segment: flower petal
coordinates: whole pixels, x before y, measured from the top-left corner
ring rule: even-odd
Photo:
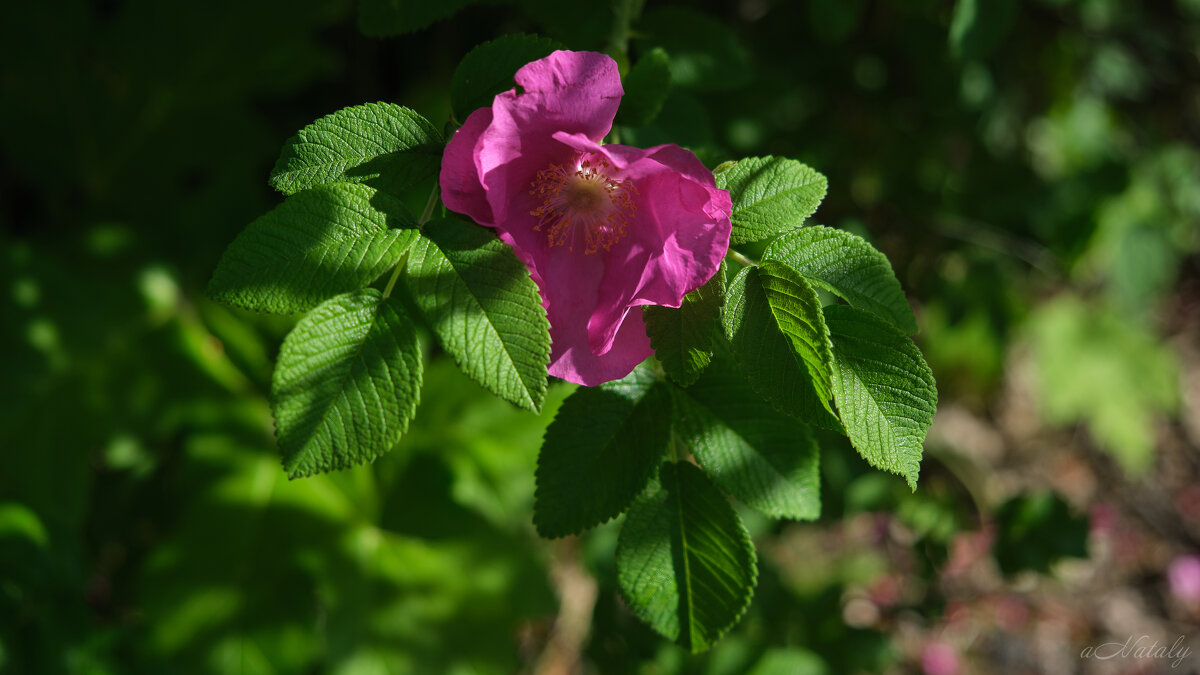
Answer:
[[[445,148],[439,179],[443,202],[447,208],[469,216],[481,225],[491,226],[495,224],[493,213],[487,199],[486,188],[481,182],[478,147],[480,139],[492,122],[492,111],[488,108],[480,108],[470,114],[462,127],[457,130]]]
[[[591,386],[623,377],[653,353],[640,311],[630,313],[623,321],[610,349],[601,356],[590,350],[587,323],[600,291],[600,283],[604,276],[604,261],[600,256],[575,253],[559,248],[554,256],[542,259],[542,274],[551,281],[547,283],[534,273],[549,318],[552,351],[548,369],[550,374],[571,382]]]
[[[495,96],[492,107],[474,112],[448,145],[441,176],[445,205],[493,228],[528,267],[539,288],[551,326],[552,350],[549,374],[590,386],[622,377],[653,353],[638,305],[680,306],[684,295],[706,282],[715,273],[729,244],[731,203],[727,192],[717,189],[712,175],[692,153],[671,144],[648,149],[598,144],[609,131],[623,92],[614,60],[602,54],[559,51],[523,67],[514,77],[519,88]],[[631,182],[636,194],[625,236],[600,253],[552,244],[533,213],[543,205],[530,189],[539,171],[576,160],[581,153],[604,154],[613,169],[612,179]]]
[[[519,119],[528,123],[527,129],[535,125],[545,130],[547,138],[555,131],[581,133],[598,142],[609,133],[623,94],[617,63],[610,57],[602,53],[557,51],[545,58],[525,65],[514,75],[514,80],[524,89],[523,93],[509,92],[498,96],[493,107],[502,108],[515,120]]]
[[[671,144],[643,150],[626,146],[609,145],[599,148],[621,172],[622,179],[634,180],[640,195],[638,210],[628,227],[627,239],[608,252],[597,304],[588,322],[589,344],[594,352],[602,354],[611,348],[622,318],[630,307],[642,305],[680,306],[684,295],[706,283],[717,270],[728,248],[731,225],[731,201],[727,191],[716,188],[713,176],[692,153]]]
[[[588,386],[593,386],[625,377],[639,364],[654,353],[647,335],[643,317],[640,310],[630,312],[619,325],[619,329],[605,354],[596,356],[586,344],[586,330],[580,330],[576,340],[571,341],[563,351],[554,351],[548,373],[565,380]]]

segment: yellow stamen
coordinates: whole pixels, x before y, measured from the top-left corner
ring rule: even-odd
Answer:
[[[553,164],[537,173],[531,183],[529,194],[541,201],[540,205],[529,213],[539,220],[534,230],[546,232],[550,247],[566,244],[573,252],[578,236],[582,232],[585,253],[590,254],[601,250],[607,251],[626,234],[626,224],[638,208],[633,198],[638,194],[632,181],[610,178],[616,169],[604,158],[581,154],[566,166]]]

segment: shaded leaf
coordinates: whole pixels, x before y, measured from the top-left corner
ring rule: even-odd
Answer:
[[[718,330],[725,291],[725,265],[723,261],[715,274],[706,284],[685,296],[681,307],[675,308],[656,306],[646,306],[643,310],[646,327],[655,354],[667,375],[683,386],[693,383],[710,361],[712,354],[712,342]]]
[[[513,79],[515,72],[528,63],[542,58],[563,47],[556,41],[534,35],[522,34],[502,35],[496,39],[479,45],[470,51],[459,64],[452,77],[450,94],[452,111],[456,119],[462,122],[476,109],[491,106],[495,95],[511,89],[515,86]]]
[[[717,358],[697,383],[685,389],[673,388],[675,406],[674,429],[716,483],[739,500],[774,518],[813,519],[820,515],[818,447],[810,429],[805,425],[770,408],[739,373],[734,362],[728,356]]]
[[[547,431],[538,460],[534,522],[541,536],[556,537],[577,533],[623,513],[646,485],[668,446],[670,433],[670,395],[650,369],[642,366],[623,379],[592,388],[580,388],[565,401]]]
[[[619,586],[632,612],[656,631],[697,653],[712,646],[741,616],[750,603],[757,580],[757,556],[748,534],[728,501],[697,466],[684,462],[667,462],[659,470],[659,488],[638,500],[631,508],[620,533],[616,555]]]
[[[662,48],[655,48],[643,55],[622,81],[625,93],[616,117],[616,124],[639,126],[651,123],[659,114],[670,90],[671,79],[670,58]]]
[[[726,309],[723,317],[725,332],[746,375],[758,393],[779,411],[831,429],[841,429],[830,405],[832,360],[828,334],[816,293],[799,274],[778,261],[766,261],[761,268],[744,268],[729,286]]]

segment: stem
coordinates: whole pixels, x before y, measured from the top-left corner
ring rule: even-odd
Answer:
[[[727,254],[729,258],[745,266],[758,266],[759,263],[739,252],[734,249],[730,248]]]
[[[652,356],[651,359],[658,382],[664,382],[667,380],[665,370],[657,356]]]
[[[676,463],[686,461],[690,451],[684,443],[679,438],[673,429],[670,434],[670,442],[669,442],[672,458]]]
[[[391,276],[383,292],[383,298],[385,299],[389,298],[407,261],[408,253],[407,250],[395,267]]]
[[[614,16],[613,31],[610,37],[610,47],[620,58],[624,65],[628,65],[628,45],[631,25],[641,14],[644,4],[644,0],[614,0]]]
[[[630,63],[628,46],[631,32],[631,24],[639,18],[646,0],[612,0],[613,18],[612,30],[609,40],[609,52],[617,62],[622,77],[628,74]],[[619,127],[614,124],[603,142],[611,144],[620,144],[620,134]]]
[[[422,226],[430,220],[439,198],[440,194],[439,185],[435,183],[433,190],[432,190],[426,205],[418,221],[418,227]]]
[[[417,222],[417,227],[419,228],[426,224],[431,218],[440,196],[439,185],[435,183],[425,207]],[[399,262],[396,265],[390,278],[381,296],[385,299],[389,298],[407,261],[408,255],[407,249]]]
[[[582,655],[590,632],[598,592],[596,580],[587,570],[580,558],[580,544],[577,536],[555,542],[551,547],[551,577],[560,599],[560,609],[548,641],[534,666],[533,675],[544,675],[580,672]]]

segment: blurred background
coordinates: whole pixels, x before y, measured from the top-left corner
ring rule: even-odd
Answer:
[[[62,0],[7,5],[0,35],[0,673],[612,673],[732,675],[1199,672],[1200,644],[1200,5],[1196,0],[836,0],[663,3],[454,0],[431,14],[453,15],[400,38],[364,37],[352,2],[211,0],[203,3]],[[891,258],[920,320],[918,340],[938,379],[941,399],[915,495],[896,477],[871,470],[841,438],[823,441],[823,516],[816,523],[772,522],[743,509],[760,554],[760,583],[750,612],[712,652],[694,657],[660,639],[621,606],[613,561],[617,523],[568,541],[540,541],[530,524],[534,466],[542,432],[570,387],[555,385],[542,417],[516,410],[464,378],[427,338],[429,363],[415,426],[398,447],[372,466],[289,483],[277,459],[266,395],[277,347],[295,319],[236,312],[205,299],[204,288],[222,250],[245,225],[280,201],[265,181],[283,142],[308,122],[348,105],[386,100],[412,107],[440,126],[449,119],[448,85],[457,61],[477,44],[510,31],[544,34],[573,49],[611,49],[625,64],[658,46],[671,56],[673,83],[660,115],[650,125],[622,130],[623,143],[680,142],[709,163],[767,153],[800,159],[829,176],[829,194],[814,220],[864,235]],[[1140,640],[1185,658],[1083,657],[1089,647]],[[379,12],[407,4],[361,0]]]

